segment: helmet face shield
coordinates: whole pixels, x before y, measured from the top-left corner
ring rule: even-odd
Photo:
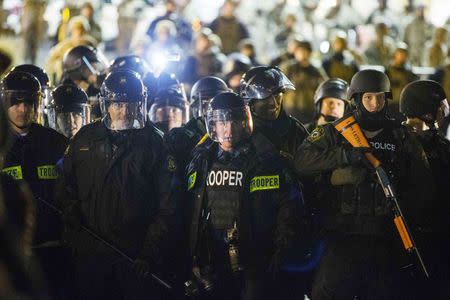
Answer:
[[[231,148],[238,143],[247,138],[253,133],[253,123],[248,105],[241,108],[229,109],[222,109],[208,110],[207,117],[207,130],[209,137],[227,148]]]
[[[120,131],[120,130],[139,129],[143,128],[145,126],[146,118],[146,101],[135,101],[131,102],[125,101],[120,102],[118,101],[111,101],[102,97],[99,98],[102,115],[102,120],[107,128],[111,130],[115,130]]]
[[[189,107],[187,104],[183,106],[179,105],[175,106],[174,104],[169,101],[164,102],[160,102],[154,103],[151,108],[149,113],[150,119],[153,123],[158,124],[164,132],[167,132],[174,128],[180,127],[187,123],[189,114]]]
[[[69,138],[70,138],[76,134],[83,126],[89,124],[91,120],[91,106],[87,104],[79,105],[70,108],[54,107],[48,108],[48,118],[49,126]]]
[[[264,99],[274,94],[280,93],[286,90],[295,90],[295,86],[293,84],[279,69],[275,68],[268,68],[263,72],[255,75],[251,77],[246,80],[242,79],[241,82],[240,91],[241,97],[248,99]]]
[[[21,103],[25,103],[31,106],[32,106],[35,111],[37,110],[37,107],[42,100],[40,93],[36,94],[30,94],[29,92],[21,91],[4,91],[3,94],[4,100],[4,105],[7,110],[10,107]]]
[[[192,112],[192,116],[195,118],[200,117],[204,117],[206,116],[209,104],[212,98],[205,98],[199,97],[199,99],[194,101],[191,105],[190,108]]]

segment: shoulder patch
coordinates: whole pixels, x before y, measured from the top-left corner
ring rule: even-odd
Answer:
[[[324,128],[320,126],[321,127],[316,127],[307,138],[308,141],[312,143],[313,143],[321,139],[324,134]]]
[[[177,165],[175,160],[173,156],[169,155],[167,157],[167,168],[168,170],[173,172],[174,171],[177,169]]]
[[[187,189],[190,190],[195,186],[196,179],[197,175],[197,172],[196,171],[191,174],[190,174],[188,178]]]

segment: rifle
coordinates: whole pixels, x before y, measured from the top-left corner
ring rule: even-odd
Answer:
[[[375,170],[380,184],[381,185],[387,200],[391,207],[394,218],[394,223],[402,241],[405,250],[409,253],[414,253],[426,278],[429,278],[429,273],[418,248],[400,207],[393,187],[386,172],[382,167],[381,162],[370,152],[366,152],[365,156]],[[358,123],[356,121],[352,113],[351,113],[333,123],[336,130],[354,147],[370,147],[368,142]]]
[[[133,265],[134,261],[132,258],[112,244],[101,237],[91,229],[81,224],[81,229],[83,230],[103,244],[112,250],[118,255],[126,260]],[[166,288],[170,290],[173,287],[153,273],[149,272],[144,274],[145,275],[149,276]],[[45,200],[40,197],[35,197],[40,201],[56,213],[64,217],[64,213],[58,208],[52,204]]]

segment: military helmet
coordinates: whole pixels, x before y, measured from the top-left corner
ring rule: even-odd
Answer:
[[[357,72],[352,78],[348,91],[348,95],[347,99],[352,100],[358,102],[360,97],[355,97],[367,92],[371,92],[376,93],[383,92],[386,94],[386,98],[392,99],[392,97],[390,81],[386,74],[380,71],[371,69],[366,69]],[[354,103],[357,105],[360,103]]]
[[[432,80],[420,80],[409,83],[402,91],[400,97],[400,112],[404,114],[407,117],[413,117],[421,118],[428,115],[428,119],[431,121],[436,121],[436,115],[438,110],[443,104],[448,106],[445,92],[441,85],[437,82]]]

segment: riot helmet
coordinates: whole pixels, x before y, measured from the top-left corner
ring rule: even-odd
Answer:
[[[431,80],[419,80],[409,83],[402,91],[400,97],[400,112],[409,118],[419,118],[429,126],[433,128],[436,121],[440,123],[443,119],[449,115],[449,106],[446,97],[445,91],[439,83]]]
[[[50,127],[54,129],[69,138],[75,135],[81,127],[90,123],[91,106],[88,103],[88,96],[82,89],[72,84],[62,84],[53,90],[52,95],[53,100],[49,109],[49,121]]]
[[[151,121],[156,124],[163,132],[167,133],[173,128],[181,127],[183,125],[187,123],[189,114],[189,106],[185,94],[175,87],[161,90],[157,93],[149,113]]]
[[[131,70],[137,73],[143,78],[143,77],[146,73],[150,71],[150,69],[147,63],[140,57],[136,55],[125,55],[127,56],[122,56],[118,57],[112,61],[109,67],[109,72],[112,72],[118,70],[122,70],[126,69]]]
[[[146,117],[146,105],[147,95],[146,90],[138,74],[128,70],[121,70],[110,73],[103,82],[98,95],[103,122],[107,128],[116,131],[132,129],[139,129],[145,127]]]
[[[8,114],[9,121],[18,129],[20,130],[28,128],[35,119],[37,110],[39,105],[42,101],[43,95],[41,91],[41,86],[38,79],[33,75],[29,73],[20,71],[11,71],[6,75],[2,81],[2,87],[1,96],[4,107]],[[18,105],[23,104],[25,105],[25,109],[19,109]]]
[[[35,65],[31,64],[23,64],[14,67],[11,71],[18,71],[27,72],[31,74],[37,78],[40,82],[42,95],[43,95],[42,100],[38,105],[36,113],[36,122],[42,125],[48,125],[45,119],[46,109],[51,101],[51,85],[49,77],[45,70]]]
[[[348,98],[356,109],[355,114],[356,119],[360,124],[362,128],[371,131],[375,131],[385,127],[386,123],[390,120],[387,113],[388,101],[392,99],[392,93],[389,79],[386,74],[380,71],[371,69],[366,69],[357,72],[353,77],[350,84],[348,92]],[[369,97],[373,97],[370,99],[378,99],[374,102],[377,108],[372,111],[369,111],[364,103],[368,103],[370,101]],[[367,100],[362,98],[367,97]]]
[[[90,46],[77,46],[67,51],[63,58],[63,78],[72,80],[73,81],[85,81],[95,86],[99,86],[107,71],[108,63],[102,52]]]
[[[347,95],[348,90],[348,86],[347,82],[339,78],[334,78],[325,81],[320,84],[316,90],[314,96],[314,101],[316,108],[317,119],[321,116],[325,119],[326,122],[332,122],[342,117],[345,111],[348,106]],[[342,115],[340,115],[340,109],[336,108],[335,109],[329,108],[334,111],[331,111],[326,113],[322,112],[322,105],[324,100],[327,101],[327,104],[336,106],[342,104],[343,106]],[[337,103],[338,100],[343,103]]]
[[[217,77],[213,76],[208,76],[200,79],[194,84],[191,90],[190,99],[190,107],[193,117],[201,117],[205,116],[208,108],[209,103],[213,97],[222,92],[230,91],[225,82],[221,79]]]
[[[294,85],[278,67],[260,66],[251,69],[242,76],[240,87],[240,94],[249,104],[254,115],[262,119],[269,120],[276,120],[280,114],[282,107],[283,93],[287,90],[295,90]]]
[[[215,96],[211,101],[209,105],[206,117],[207,132],[210,138],[221,145],[219,146],[225,151],[230,151],[238,144],[249,137],[253,131],[253,122],[249,107],[245,102],[238,94],[231,92],[224,92]]]

